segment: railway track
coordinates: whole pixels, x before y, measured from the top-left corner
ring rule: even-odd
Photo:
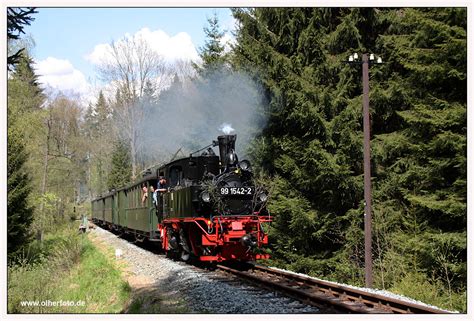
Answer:
[[[277,291],[306,303],[317,307],[323,311],[330,313],[384,313],[407,314],[446,314],[449,312],[377,294],[371,293],[341,285],[298,275],[271,268],[256,265],[247,271],[241,271],[222,265],[216,266],[221,270],[246,280],[256,285],[272,290]]]

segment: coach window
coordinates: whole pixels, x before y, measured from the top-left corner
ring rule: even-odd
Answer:
[[[172,166],[174,167],[170,168],[169,174],[170,180],[170,187],[174,187],[181,184],[182,178],[183,178],[183,174],[182,167],[180,166]]]

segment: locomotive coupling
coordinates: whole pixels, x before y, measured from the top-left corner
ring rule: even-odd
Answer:
[[[248,247],[253,248],[257,246],[257,242],[256,238],[253,235],[249,234],[245,234],[240,240],[241,244],[244,246]]]

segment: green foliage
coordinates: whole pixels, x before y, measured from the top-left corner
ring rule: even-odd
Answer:
[[[31,164],[30,155],[34,154],[31,143],[35,143],[34,132],[38,125],[38,113],[44,98],[37,82],[37,78],[31,66],[32,59],[25,52],[19,56],[19,60],[15,69],[8,81],[8,145],[7,149],[8,157],[8,180],[7,184],[8,192],[7,201],[8,221],[8,261],[15,259],[16,252],[26,245],[31,239],[30,226],[33,220],[33,208],[30,197],[34,188],[32,181],[34,177],[30,174]]]
[[[7,200],[7,228],[8,232],[7,241],[7,249],[9,261],[14,256],[19,249],[30,241],[30,226],[33,219],[33,208],[28,198],[31,191],[30,181],[25,165],[28,156],[25,150],[25,143],[19,133],[12,129],[8,131],[8,144],[7,148],[8,156],[7,176],[8,174],[7,187],[8,191]]]
[[[7,38],[9,42],[12,40],[17,40],[21,37],[19,36],[24,33],[24,27],[31,24],[31,22],[35,20],[31,15],[37,13],[36,8],[20,8],[9,7],[7,10]],[[22,48],[17,51],[9,55],[7,61],[7,65],[9,71],[21,60],[24,48]]]
[[[391,236],[394,241],[385,251],[381,247],[380,264],[386,267],[392,264],[389,257],[396,253],[403,253],[404,270],[398,275],[406,275],[410,268],[446,291],[450,298],[455,297],[461,301],[466,282],[466,202],[466,93],[465,89],[466,65],[466,50],[465,9],[438,9],[424,10],[406,9],[397,13],[389,12],[385,13],[394,23],[378,41],[386,56],[387,65],[395,75],[384,87],[386,102],[396,95],[400,97],[389,119],[392,124],[388,129],[379,125],[374,142],[374,153],[378,178],[375,182],[375,194],[381,208],[386,208],[389,203],[398,220],[395,226],[387,226],[384,234],[386,239]],[[382,119],[378,97],[374,95],[374,119]],[[400,280],[389,276],[384,285],[396,284]],[[435,295],[445,296],[441,292]]]
[[[117,313],[121,311],[125,303],[129,298],[131,290],[127,283],[122,280],[120,272],[84,235],[78,234],[76,223],[67,225],[59,225],[55,232],[46,234],[44,246],[38,248],[33,242],[31,252],[20,261],[8,267],[8,313]],[[24,301],[46,301],[85,301],[85,306],[71,306],[43,307],[25,306],[20,303]]]
[[[352,52],[372,52],[383,57],[385,64],[370,67],[370,100],[372,127],[373,241],[374,278],[377,287],[389,288],[413,272],[444,289],[427,300],[435,301],[447,294],[461,305],[466,283],[466,225],[467,219],[466,164],[466,99],[467,53],[465,8],[404,8],[400,9],[344,8],[257,8],[232,10],[240,26],[236,33],[237,41],[232,57],[233,65],[260,79],[268,105],[268,124],[251,149],[257,166],[274,176],[275,189],[269,207],[274,219],[270,233],[274,259],[279,265],[299,271],[364,285],[363,182],[361,68],[343,63]]]
[[[59,280],[58,276],[67,273],[69,268],[77,261],[81,254],[82,250],[82,239],[77,233],[76,226],[68,226],[63,224],[56,227],[57,229],[54,234],[47,234],[44,243],[40,246],[39,242],[35,241],[27,248],[22,253],[18,261],[8,267],[8,309],[10,313],[40,312],[41,307],[21,307],[20,302],[25,300],[38,300],[40,301],[53,298],[55,290],[55,283]]]
[[[458,311],[462,313],[466,313],[467,291],[463,291],[459,293],[451,293],[444,288],[444,284],[440,282],[428,280],[425,274],[420,273],[410,272],[398,281],[390,290],[395,293],[402,294],[408,297],[416,299],[423,302],[429,302],[435,306],[454,311]]]
[[[35,132],[41,124],[40,117],[38,117],[41,112],[40,110],[45,98],[39,86],[38,78],[34,73],[32,66],[33,62],[27,53],[23,53],[14,71],[9,78],[7,91],[8,97],[8,107],[7,111],[9,128],[14,128],[22,133],[26,138],[35,140]]]
[[[70,98],[60,95],[51,99],[45,104],[45,97],[39,86],[38,79],[32,67],[33,61],[27,54],[23,52],[21,59],[8,79],[8,127],[9,135],[8,139],[9,147],[9,163],[13,172],[18,169],[19,173],[9,173],[9,179],[12,183],[9,187],[9,194],[14,194],[21,190],[24,201],[36,204],[31,218],[25,210],[22,214],[20,209],[9,205],[9,212],[12,216],[21,217],[21,223],[30,233],[34,233],[41,238],[42,233],[52,228],[66,217],[74,216],[73,209],[76,201],[80,201],[80,188],[84,178],[84,142],[80,132],[80,123],[81,111],[78,104]],[[29,192],[28,194],[18,178],[22,175],[27,180]],[[23,157],[23,167],[19,169],[20,163],[15,160]],[[18,242],[23,242],[20,234]],[[12,223],[12,229],[16,223]]]
[[[227,60],[227,56],[224,51],[224,46],[222,41],[224,34],[220,27],[218,18],[216,12],[212,17],[208,18],[208,26],[204,27],[204,30],[206,38],[204,46],[199,51],[200,58],[202,59],[202,65],[194,64],[194,67],[199,74],[205,78],[211,75],[222,68],[223,68]]]
[[[89,106],[84,116],[84,122],[80,128],[88,140],[86,147],[87,161],[87,174],[88,188],[90,192],[90,196],[99,194],[105,191],[107,187],[107,183],[108,175],[111,169],[110,161],[113,144],[110,144],[115,138],[112,128],[112,118],[113,110],[111,104],[106,99],[102,91],[100,91],[95,104]]]
[[[108,178],[107,184],[109,189],[116,188],[123,186],[130,182],[132,171],[130,156],[129,151],[127,147],[123,141],[120,140],[115,143],[112,158],[111,171]]]
[[[49,101],[45,108],[46,115],[44,119],[45,125],[44,147],[42,161],[43,167],[41,173],[43,174],[40,192],[43,193],[50,192],[56,194],[61,201],[59,205],[58,215],[66,215],[66,209],[71,203],[80,201],[79,193],[78,189],[79,185],[85,181],[86,171],[85,161],[87,157],[87,146],[90,142],[85,139],[82,135],[81,128],[81,108],[78,102],[63,95],[59,95]],[[47,154],[47,162],[44,155]]]
[[[32,230],[39,232],[46,232],[53,229],[56,224],[62,222],[57,219],[55,219],[58,206],[60,200],[56,194],[48,192],[44,194],[41,194],[34,198],[34,204],[43,204],[43,209],[35,214],[33,222],[31,226]]]
[[[110,108],[108,104],[102,91],[100,91],[95,105],[91,105],[87,110],[85,117],[85,127],[88,136],[92,139],[97,139],[107,134],[107,133],[111,128],[110,121],[108,121],[109,117],[111,113]]]
[[[68,276],[59,283],[55,297],[76,302],[80,300],[85,301],[85,306],[71,307],[59,307],[55,309],[51,309],[51,312],[67,313],[117,313],[122,311],[124,304],[128,301],[131,290],[130,286],[122,279],[120,270],[116,268],[112,262],[92,244],[87,239],[84,243],[83,251],[80,257],[80,263],[72,267]]]

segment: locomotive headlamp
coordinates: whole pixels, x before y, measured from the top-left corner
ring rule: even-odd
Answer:
[[[250,162],[247,160],[243,160],[239,163],[239,167],[244,170],[246,170],[250,169]]]
[[[210,202],[210,194],[207,192],[203,192],[202,191],[201,196],[202,201],[207,203]]]
[[[265,192],[261,192],[258,196],[259,201],[262,202],[262,203],[267,201],[268,197],[268,196]]]
[[[243,246],[251,247],[256,247],[257,245],[257,243],[255,237],[250,234],[245,234],[240,240],[240,241]]]

